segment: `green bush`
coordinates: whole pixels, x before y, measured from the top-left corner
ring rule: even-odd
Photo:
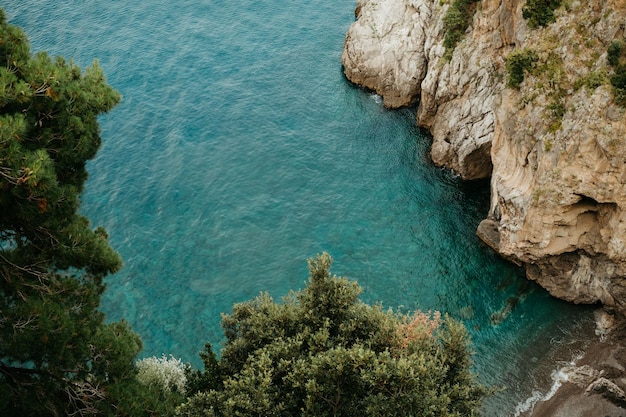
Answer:
[[[213,351],[211,343],[206,343],[204,351],[199,353],[204,367],[204,371],[193,369],[190,367],[186,367],[186,382],[185,391],[187,396],[190,397],[201,391],[217,390],[222,389],[222,382],[223,378],[221,373],[219,361],[216,354]]]
[[[555,21],[554,11],[561,5],[561,0],[527,0],[526,5],[522,10],[523,17],[528,21],[529,27],[534,28],[547,25]]]
[[[461,324],[436,314],[417,313],[412,316],[404,316],[362,303],[358,298],[361,290],[357,283],[330,275],[331,257],[324,254],[309,260],[310,280],[305,290],[285,296],[282,304],[275,303],[269,295],[263,294],[250,301],[234,305],[232,314],[223,316],[223,325],[227,339],[219,362],[208,344],[202,358],[207,366],[204,374],[191,378],[196,388],[202,388],[176,411],[179,416],[197,417],[202,416],[360,416],[475,416],[486,390],[470,371],[471,365],[467,332]]]
[[[615,100],[618,104],[622,105],[626,105],[626,66],[621,65],[616,68],[613,76],[611,76],[610,81],[614,89]]]
[[[607,50],[607,61],[610,66],[614,67],[618,66],[621,58],[624,47],[624,43],[620,40],[613,40],[610,44]]]
[[[587,78],[586,83],[587,87],[591,90],[594,90],[605,83],[606,81],[606,73],[598,71],[589,74]]]
[[[626,106],[626,65],[621,63],[624,52],[624,41],[617,39],[619,40],[613,40],[609,45],[607,49],[607,62],[613,69],[613,74],[610,78],[610,82],[613,88],[615,102],[622,106]]]
[[[547,106],[548,114],[551,120],[551,122],[548,128],[548,132],[553,133],[557,132],[562,126],[562,120],[567,110],[557,94],[554,98],[554,101]],[[548,145],[546,142],[546,150],[549,150]],[[551,149],[551,144],[549,146]]]
[[[566,108],[565,107],[561,101],[554,101],[547,106],[548,111],[549,109],[550,115],[553,119],[558,120],[562,119],[566,112]]]
[[[473,4],[480,0],[455,0],[453,4],[452,3],[443,19],[445,32],[444,41],[444,45],[447,51],[448,57],[451,57],[451,52],[462,38],[465,32],[469,26],[474,12]]]
[[[506,60],[506,68],[508,76],[507,79],[507,86],[515,88],[519,88],[520,84],[524,81],[525,76],[525,72],[530,72],[538,58],[534,51],[528,49],[524,49],[519,51],[515,51],[509,54]]]

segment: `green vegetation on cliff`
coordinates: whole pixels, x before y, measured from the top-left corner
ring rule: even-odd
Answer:
[[[506,60],[507,82],[508,87],[519,88],[520,84],[524,81],[525,73],[529,73],[538,59],[537,55],[534,51],[527,49],[523,49],[514,51],[507,56]]]
[[[555,21],[554,11],[561,5],[561,0],[527,0],[525,5],[522,10],[523,16],[528,22],[529,27],[534,28],[545,26]]]
[[[607,49],[607,63],[613,68],[613,73],[610,78],[610,82],[613,87],[615,99],[616,103],[623,106],[626,105],[626,66],[624,54],[624,42],[621,40],[614,40],[609,45]]]
[[[619,65],[621,60],[624,49],[624,42],[620,40],[613,40],[609,45],[607,49],[607,62],[610,66],[615,67]]]
[[[445,32],[444,41],[444,45],[446,49],[446,58],[450,59],[453,51],[456,46],[462,39],[471,22],[474,12],[476,8],[475,5],[479,0],[455,0],[448,9],[443,19]]]
[[[331,257],[325,254],[309,260],[310,280],[305,290],[287,295],[282,304],[276,304],[269,295],[263,294],[250,301],[235,305],[232,314],[222,317],[227,340],[219,362],[209,346],[203,356],[206,370],[195,375],[189,391],[194,393],[178,411],[181,416],[363,416],[474,416],[486,391],[470,372],[471,361],[466,330],[461,324],[435,314],[418,313],[411,317],[397,315],[378,306],[369,306],[357,300],[361,289],[356,283],[330,275]]]

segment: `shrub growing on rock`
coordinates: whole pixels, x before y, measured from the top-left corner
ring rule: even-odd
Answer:
[[[524,50],[514,51],[508,55],[506,61],[506,70],[508,75],[507,80],[507,84],[509,87],[518,88],[525,78],[525,73],[530,71],[538,58],[534,51],[527,49],[522,49]]]
[[[626,64],[624,64],[622,58],[624,54],[624,42],[618,39],[612,41],[607,48],[607,62],[613,69],[613,73],[610,78],[610,82],[613,88],[615,102],[622,106],[626,105]]]
[[[613,40],[609,45],[607,49],[607,62],[610,66],[615,67],[619,65],[622,55],[624,48],[624,43],[620,40]]]
[[[471,22],[475,8],[473,5],[480,0],[455,0],[448,9],[443,19],[445,31],[444,41],[444,45],[446,49],[446,56],[450,59],[453,50],[463,37],[464,34]]]
[[[555,21],[554,11],[561,5],[561,0],[527,0],[526,5],[522,10],[523,18],[527,20],[530,28],[537,28],[541,26],[545,26]]]
[[[611,76],[610,81],[614,89],[615,102],[622,106],[626,105],[626,65],[620,65],[615,69],[615,73]]]

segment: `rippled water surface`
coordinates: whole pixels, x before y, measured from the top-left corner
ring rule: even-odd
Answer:
[[[471,332],[476,352],[476,369],[483,381],[509,388],[487,401],[485,415],[513,415],[516,406],[538,389],[547,390],[556,361],[569,359],[583,344],[588,330],[587,311],[552,299],[543,290],[525,280],[519,270],[498,258],[475,237],[474,229],[487,212],[488,184],[463,184],[449,172],[433,166],[428,159],[429,138],[415,127],[414,110],[387,111],[377,96],[350,85],[342,76],[340,58],[345,33],[353,18],[354,0],[339,0],[323,3],[298,0],[192,0],[78,1],[8,0],[3,3],[10,21],[25,28],[34,49],[72,58],[83,67],[98,59],[110,83],[124,95],[123,103],[101,119],[104,146],[91,164],[82,210],[95,224],[107,227],[113,245],[124,256],[125,269],[110,278],[102,307],[111,320],[126,318],[145,341],[144,356],[171,353],[199,366],[198,353],[205,342],[221,343],[220,313],[266,289],[276,298],[302,286],[307,278],[306,258],[325,250],[335,258],[334,272],[357,280],[364,288],[364,300],[403,310],[442,310],[463,321]],[[502,322],[494,323],[494,315],[505,310],[508,303],[515,306]]]

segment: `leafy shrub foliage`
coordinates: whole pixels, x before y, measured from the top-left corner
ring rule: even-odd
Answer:
[[[615,69],[615,73],[611,76],[610,81],[614,89],[615,102],[623,106],[626,105],[626,65],[620,65]]]
[[[471,363],[467,332],[462,325],[438,314],[417,313],[413,316],[403,316],[358,301],[361,289],[356,283],[330,275],[331,258],[327,253],[309,260],[310,279],[306,289],[286,296],[281,304],[275,303],[269,295],[263,294],[250,301],[235,305],[232,314],[222,317],[227,340],[219,362],[208,346],[203,358],[208,367],[204,372],[206,386],[196,385],[200,389],[176,410],[179,416],[360,416],[474,416],[486,391],[470,372]]]
[[[204,371],[192,369],[191,367],[186,367],[186,385],[185,390],[187,396],[190,396],[201,391],[218,390],[223,387],[222,380],[222,376],[219,362],[216,355],[213,351],[211,343],[206,343],[204,351],[199,354],[203,362],[204,367]]]
[[[607,52],[607,62],[610,66],[615,67],[619,65],[622,55],[624,48],[624,43],[620,40],[613,40],[609,45]]]
[[[518,88],[525,78],[525,73],[531,71],[534,63],[539,59],[534,51],[527,49],[522,49],[524,50],[515,51],[509,54],[506,61],[506,68],[508,76],[507,79],[507,84],[509,87]]]
[[[598,71],[590,73],[586,79],[586,85],[590,90],[594,90],[607,82],[607,77],[606,72]]]
[[[529,27],[534,28],[547,25],[555,21],[554,11],[561,5],[561,0],[527,0],[526,5],[522,10],[523,17],[528,21]]]
[[[473,5],[480,0],[454,0],[454,2],[448,9],[444,18],[444,25],[445,31],[444,44],[448,58],[450,58],[453,50],[463,37],[464,34],[471,22],[475,8]]]
[[[607,49],[607,62],[613,69],[613,75],[609,78],[614,91],[614,96],[616,103],[622,106],[626,106],[626,64],[623,63],[624,49],[624,42],[621,40],[613,40]]]

